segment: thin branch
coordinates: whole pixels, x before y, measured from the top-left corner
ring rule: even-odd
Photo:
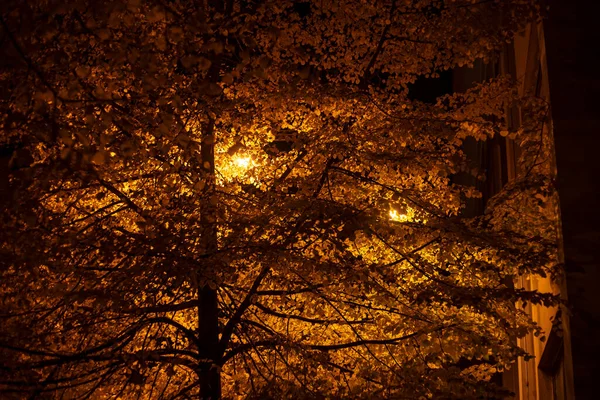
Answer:
[[[321,351],[325,352],[342,350],[356,347],[372,345],[383,345],[396,344],[400,342],[426,334],[432,333],[456,326],[452,324],[438,327],[436,329],[419,331],[398,337],[386,339],[364,339],[351,342],[327,345],[307,344],[284,342],[280,340],[261,340],[250,343],[242,344],[233,348],[222,357],[221,362],[223,364],[237,355],[257,347],[265,347],[269,348],[282,347]]]
[[[223,329],[222,335],[220,340],[221,352],[222,354],[228,345],[235,327],[239,322],[243,314],[248,308],[252,304],[252,300],[264,278],[265,278],[270,270],[270,266],[265,265],[261,270],[256,278],[247,294]]]
[[[267,307],[259,303],[254,303],[254,307],[255,306],[265,313],[279,318],[286,319],[293,319],[313,324],[331,325],[334,324],[350,324],[348,325],[357,324],[367,324],[373,322],[373,319],[353,320],[345,321],[347,320],[338,320],[318,319],[306,317],[299,315],[287,314],[278,312]]]
[[[368,64],[364,71],[363,75],[361,79],[361,85],[365,85],[370,74],[370,70],[374,67],[377,59],[382,51],[387,35],[392,24],[390,23],[385,26],[382,32],[376,48]],[[392,4],[390,9],[389,20],[392,21],[394,13],[396,9],[396,1],[394,0]]]

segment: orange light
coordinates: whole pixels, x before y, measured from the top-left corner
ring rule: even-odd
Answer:
[[[405,222],[408,221],[408,216],[405,214],[400,213],[396,210],[394,209],[390,209],[389,214],[390,219],[393,221],[401,222]]]
[[[245,156],[247,157],[240,156],[236,156],[238,157],[234,157],[233,161],[234,163],[238,168],[245,169],[249,168],[252,164],[252,160],[251,157]]]

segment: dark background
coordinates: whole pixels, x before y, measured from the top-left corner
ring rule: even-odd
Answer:
[[[556,149],[558,175],[557,184],[560,196],[568,295],[572,312],[571,321],[575,393],[577,399],[599,399],[598,380],[600,376],[600,158],[598,151],[600,144],[600,77],[599,73],[600,45],[600,5],[596,2],[580,0],[549,0],[549,17],[544,23],[552,112]]]

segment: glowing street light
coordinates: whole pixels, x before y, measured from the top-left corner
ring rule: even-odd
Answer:
[[[389,212],[389,214],[390,220],[400,222],[404,222],[408,221],[408,215],[401,213],[396,210],[392,208],[391,208]]]
[[[251,157],[247,156],[237,156],[235,157],[234,157],[233,161],[236,166],[241,169],[245,169],[249,168],[252,164],[252,160]]]

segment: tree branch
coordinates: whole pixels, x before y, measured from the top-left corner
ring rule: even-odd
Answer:
[[[241,317],[251,304],[252,302],[252,298],[256,293],[262,281],[267,275],[270,270],[270,266],[265,265],[261,270],[256,278],[247,294],[223,329],[220,341],[221,351],[222,355],[228,345],[236,325],[240,321]]]
[[[452,324],[438,327],[436,329],[419,331],[398,337],[387,339],[364,339],[351,342],[327,345],[307,344],[295,343],[278,340],[261,340],[243,344],[235,347],[225,354],[221,360],[222,364],[239,354],[258,347],[263,347],[272,348],[276,347],[295,348],[307,350],[313,350],[326,352],[331,351],[335,351],[362,346],[371,345],[384,345],[395,344],[425,334],[437,332],[456,326]]]
[[[370,70],[374,67],[377,59],[381,52],[391,25],[390,23],[385,26],[383,30],[379,40],[376,48],[362,76],[360,85],[365,86],[370,74]],[[396,2],[397,1],[393,0],[391,5],[389,19],[391,23],[393,15],[396,8]]]
[[[265,306],[259,303],[253,303],[256,307],[265,313],[279,318],[286,319],[293,319],[313,324],[321,324],[325,325],[336,324],[346,324],[350,325],[355,324],[364,324],[369,323],[373,321],[373,319],[355,320],[350,321],[340,320],[336,320],[320,319],[310,318],[299,315],[294,315],[290,314],[280,313]]]

